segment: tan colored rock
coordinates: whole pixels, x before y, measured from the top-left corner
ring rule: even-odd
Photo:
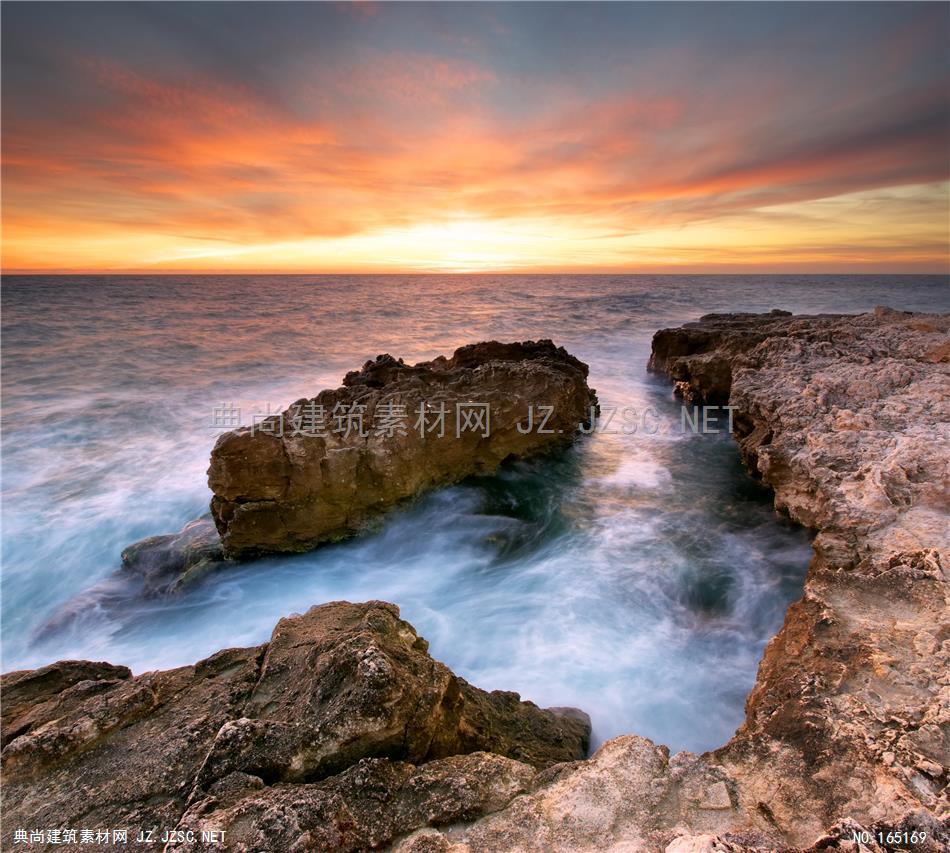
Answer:
[[[510,693],[486,693],[464,682],[428,655],[427,645],[391,604],[336,602],[278,622],[269,643],[254,648],[225,650],[193,666],[133,676],[124,668],[86,662],[63,662],[38,670],[5,674],[0,685],[4,698],[2,770],[3,850],[12,842],[7,827],[199,827],[227,829],[257,850],[288,850],[298,843],[308,850],[366,849],[435,821],[468,819],[498,809],[529,787],[539,768],[585,756],[590,732],[589,719],[577,710],[544,711]],[[270,819],[276,811],[288,816],[283,825]],[[342,802],[355,823],[339,817]]]
[[[743,460],[775,493],[776,506],[818,531],[804,592],[765,651],[743,724],[728,745],[701,756],[669,752],[636,735],[614,738],[588,760],[559,760],[578,755],[585,731],[570,712],[542,712],[510,695],[477,692],[428,657],[423,644],[390,604],[332,605],[324,614],[282,621],[268,646],[223,652],[193,667],[136,677],[106,664],[74,662],[4,677],[4,826],[35,825],[149,823],[194,830],[226,828],[236,851],[351,850],[390,846],[404,853],[526,851],[872,851],[898,848],[875,841],[877,832],[917,833],[914,853],[941,853],[950,848],[950,805],[947,798],[950,732],[950,598],[948,594],[948,483],[950,390],[947,340],[950,318],[881,310],[856,317],[792,317],[786,314],[712,316],[681,330],[659,332],[651,361],[692,402],[730,402]],[[507,751],[507,758],[471,750]]]
[[[746,842],[773,849],[780,841],[773,831],[758,826],[753,817],[736,815],[728,809],[708,808],[707,795],[727,783],[723,769],[711,766],[691,753],[680,753],[671,759],[666,749],[638,736],[622,736],[608,741],[589,760],[547,770],[536,779],[534,791],[515,798],[505,809],[465,827],[442,830],[449,841],[465,845],[473,853],[487,853],[498,850],[513,851],[662,851],[679,836],[731,834]],[[743,849],[738,847],[712,849]]]
[[[306,551],[321,542],[351,535],[377,514],[429,488],[458,481],[471,474],[492,472],[507,458],[527,456],[570,443],[581,425],[588,423],[597,399],[586,383],[588,367],[550,341],[511,343],[488,342],[462,347],[449,359],[443,357],[411,366],[385,354],[345,377],[343,386],[294,403],[288,410],[259,424],[221,435],[212,452],[208,483],[214,495],[211,508],[226,556],[245,559],[266,552]],[[432,426],[444,406],[444,424],[425,434],[417,424],[419,406],[427,406],[427,426]],[[554,407],[543,427],[541,406]],[[488,406],[487,422],[477,422],[483,413],[476,406]],[[529,406],[535,406],[536,417],[529,431]]]
[[[682,835],[665,847],[665,853],[741,853],[755,848],[750,848],[744,845],[735,844],[715,835],[706,833],[695,835]]]
[[[782,631],[768,645],[740,732],[716,757],[735,779],[741,801],[748,808],[763,804],[770,819],[792,843],[802,843],[836,821],[849,817],[867,825],[899,820],[912,809],[945,815],[950,711],[946,674],[950,671],[950,614],[947,561],[950,550],[950,358],[931,358],[948,340],[950,317],[880,310],[860,316],[713,315],[681,329],[657,334],[650,366],[685,384],[687,398],[697,403],[726,401],[735,408],[735,434],[748,467],[775,491],[775,505],[819,532],[803,598],[789,609]],[[707,367],[710,360],[728,363],[728,385],[710,386]],[[930,733],[916,746],[906,739],[924,728]],[[692,382],[693,359],[699,364],[699,382]]]
[[[706,788],[704,797],[700,804],[700,808],[715,810],[727,810],[732,808],[732,805],[727,785],[722,781],[718,781]]]
[[[877,850],[876,841],[859,848],[850,832],[905,829],[927,832],[917,850],[950,850],[950,806],[947,795],[950,718],[950,610],[948,595],[950,365],[945,354],[950,318],[881,310],[861,316],[717,315],[656,334],[650,366],[668,375],[678,393],[691,403],[734,405],[735,434],[747,467],[775,490],[775,505],[818,532],[802,599],[790,607],[782,629],[768,646],[747,704],[747,720],[728,744],[705,756],[676,755],[667,761],[663,750],[638,738],[619,738],[605,744],[590,760],[576,764],[494,814],[445,835],[475,851],[849,850]]]
[[[397,853],[445,853],[451,849],[450,844],[442,833],[433,828],[426,827],[412,833],[392,849]]]

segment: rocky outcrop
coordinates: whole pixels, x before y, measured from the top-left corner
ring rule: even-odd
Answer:
[[[673,381],[677,395],[690,403],[709,405],[723,405],[728,403],[731,389],[733,365],[737,357],[747,352],[769,337],[770,331],[787,327],[787,318],[793,317],[790,312],[775,309],[767,315],[747,314],[707,315],[698,322],[681,327],[660,330],[654,335],[648,369],[667,374]]]
[[[747,466],[775,491],[775,505],[800,523],[818,530],[803,598],[789,609],[783,628],[768,647],[747,705],[747,720],[733,741],[716,755],[732,773],[752,808],[761,802],[769,819],[797,840],[845,817],[867,825],[882,821],[896,824],[906,812],[922,809],[939,816],[947,813],[950,707],[950,618],[947,563],[950,543],[950,317],[881,310],[858,316],[723,315],[707,317],[683,329],[658,333],[651,365],[668,372],[690,400],[720,402],[725,393],[734,409],[734,432]],[[729,364],[728,372],[709,369],[714,364]]]
[[[527,787],[540,768],[584,757],[589,740],[590,720],[576,709],[542,710],[511,693],[482,691],[464,682],[428,655],[426,642],[387,603],[352,604],[343,602],[314,607],[304,615],[280,620],[267,645],[225,650],[192,666],[133,677],[126,668],[103,663],[64,661],[41,669],[3,675],[3,805],[5,837],[15,827],[170,829],[209,826],[231,832],[236,849],[368,849],[428,823],[463,820],[498,809]]]
[[[817,533],[802,599],[789,608],[783,627],[767,648],[746,707],[746,721],[727,745],[706,755],[675,754],[638,737],[609,740],[591,759],[548,771],[548,778],[498,812],[465,825],[427,833],[417,849],[409,838],[399,850],[532,851],[654,850],[669,853],[766,850],[943,851],[950,849],[950,805],[946,796],[950,761],[950,612],[948,605],[948,464],[950,460],[950,317],[908,314],[882,309],[861,316],[717,315],[655,335],[650,367],[667,375],[689,405],[732,405],[735,435],[748,469],[774,489],[776,506]]]
[[[553,450],[573,441],[580,426],[588,426],[597,411],[597,397],[587,384],[588,367],[549,340],[507,344],[492,341],[461,347],[451,356],[411,366],[384,354],[345,376],[341,387],[292,404],[285,412],[221,436],[212,450],[208,481],[214,493],[210,512],[176,533],[147,537],[124,548],[119,570],[60,606],[35,634],[38,641],[58,633],[79,630],[90,612],[120,615],[141,599],[181,594],[217,571],[266,553],[306,551],[321,542],[353,535],[387,509],[427,489],[456,482],[470,475],[494,471],[503,461]],[[425,416],[420,423],[419,406],[425,404]]]
[[[133,601],[182,593],[217,571],[268,552],[303,552],[324,541],[349,537],[391,506],[433,487],[459,481],[469,475],[494,471],[503,461],[556,449],[573,441],[580,426],[588,426],[598,410],[596,395],[587,385],[587,366],[548,340],[507,344],[489,342],[460,347],[450,359],[441,358],[411,366],[384,354],[345,376],[342,387],[294,403],[283,413],[221,436],[212,451],[208,482],[214,492],[210,513],[185,525],[179,532],[148,537],[124,548],[119,570],[61,606],[41,628],[37,638],[76,628],[89,611],[122,613]],[[419,405],[426,404],[424,421],[419,420]]]
[[[17,825],[177,827],[182,833],[225,830],[225,849],[273,851],[394,849],[403,853],[504,851],[690,851],[839,850],[941,852],[950,848],[950,806],[947,799],[950,731],[950,609],[948,605],[948,461],[950,457],[950,317],[879,311],[861,316],[720,315],[656,335],[651,367],[668,374],[689,402],[730,404],[737,440],[749,469],[774,489],[777,507],[818,532],[804,591],[765,652],[743,724],[729,744],[705,755],[676,754],[634,735],[612,739],[583,761],[586,721],[573,710],[542,711],[510,694],[479,692],[427,656],[424,643],[389,604],[332,604],[278,624],[269,645],[221,652],[194,667],[133,677],[121,667],[76,661],[3,677],[4,834]],[[203,847],[190,841],[167,849]]]
[[[533,454],[571,442],[580,426],[589,423],[597,399],[586,383],[588,367],[549,340],[507,344],[489,342],[460,347],[449,360],[443,357],[411,366],[384,354],[343,378],[343,386],[294,403],[284,413],[220,436],[212,452],[208,483],[214,495],[210,506],[226,556],[244,559],[264,553],[306,551],[321,542],[351,535],[378,513],[429,488],[454,482],[472,474],[493,472],[505,459]],[[534,407],[534,421],[529,422],[529,407]]]
[[[817,547],[823,554],[833,550],[836,564],[859,563],[874,545],[911,550],[946,547],[948,378],[950,354],[947,317],[903,314],[880,308],[876,313],[857,316],[793,317],[786,315],[712,315],[679,330],[663,330],[655,336],[651,368],[666,371],[688,403],[733,405],[734,433],[748,468],[775,491],[776,505],[801,524],[821,531]]]

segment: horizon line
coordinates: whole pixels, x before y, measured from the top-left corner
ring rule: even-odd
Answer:
[[[754,272],[746,271],[627,271],[621,270],[580,272],[568,270],[527,272],[511,270],[423,271],[282,271],[264,270],[258,271],[236,270],[165,270],[161,271],[134,269],[112,270],[67,269],[63,270],[29,269],[17,269],[7,271],[0,270],[0,277],[19,276],[39,276],[58,277],[81,276],[134,276],[153,277],[202,276],[208,277],[221,276],[297,276],[301,277],[328,276],[497,276],[539,277],[560,275],[581,276],[731,276],[793,275],[802,276],[950,276],[950,268],[942,271],[899,270],[849,271],[821,270],[814,271],[772,270]]]

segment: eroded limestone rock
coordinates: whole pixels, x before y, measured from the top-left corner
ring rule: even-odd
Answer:
[[[259,424],[221,435],[212,452],[208,483],[214,494],[210,507],[227,557],[246,558],[269,552],[306,551],[320,542],[349,536],[382,511],[429,488],[458,481],[472,474],[493,472],[504,459],[527,456],[571,442],[580,426],[589,422],[596,397],[587,384],[588,367],[549,340],[507,344],[489,342],[460,347],[449,360],[443,357],[411,366],[384,354],[344,377],[343,386],[294,403],[286,411]],[[542,406],[553,407],[541,433]],[[538,412],[532,429],[528,430],[529,405]],[[488,422],[480,420],[479,404],[489,406]],[[417,425],[421,405],[428,407],[425,424]],[[436,427],[443,406],[444,421]]]
[[[950,757],[950,613],[947,560],[950,553],[950,317],[881,310],[858,316],[712,315],[686,327],[657,333],[651,367],[666,371],[688,400],[734,405],[734,432],[747,466],[775,491],[775,506],[818,532],[802,599],[789,608],[782,631],[769,643],[747,706],[747,719],[731,743],[715,754],[736,779],[741,801],[799,843],[845,817],[867,825],[898,821],[911,810],[946,816]],[[712,381],[711,363],[729,366]]]
[[[648,741],[627,737],[610,740],[590,759],[554,773],[500,811],[466,826],[440,831],[444,848],[430,832],[422,849],[466,851],[730,851],[899,849],[852,841],[852,831],[919,830],[928,834],[913,850],[950,850],[950,679],[950,599],[948,595],[950,420],[950,317],[880,310],[860,316],[716,315],[655,335],[650,368],[666,373],[687,403],[734,406],[735,435],[747,467],[775,490],[775,505],[818,533],[802,599],[790,607],[782,629],[767,648],[747,704],[746,720],[729,744],[702,757],[681,753],[671,758]]]
[[[11,827],[169,829],[209,824],[233,832],[256,850],[321,849],[367,849],[430,822],[467,819],[499,808],[527,787],[539,768],[585,756],[591,723],[579,710],[544,711],[510,693],[487,693],[467,684],[429,656],[426,643],[390,604],[337,602],[279,621],[268,644],[253,648],[224,650],[193,666],[132,676],[126,668],[87,662],[62,662],[39,670],[3,675],[3,792],[4,834]],[[278,832],[270,818],[275,809],[290,816]],[[269,846],[256,843],[273,831]]]

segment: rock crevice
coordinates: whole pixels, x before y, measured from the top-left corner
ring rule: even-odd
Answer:
[[[736,440],[747,468],[774,490],[776,507],[817,532],[802,599],[789,608],[782,628],[767,648],[746,705],[746,720],[728,744],[701,757],[682,752],[670,758],[663,748],[635,736],[610,740],[593,757],[519,797],[497,813],[426,838],[427,848],[407,842],[400,850],[665,850],[669,853],[699,851],[858,850],[874,851],[905,849],[938,853],[950,848],[950,679],[950,600],[948,584],[950,414],[950,317],[879,310],[859,316],[793,316],[788,313],[711,315],[680,328],[662,330],[654,337],[650,368],[666,376],[687,405],[732,405]],[[878,841],[905,832],[908,844]]]

